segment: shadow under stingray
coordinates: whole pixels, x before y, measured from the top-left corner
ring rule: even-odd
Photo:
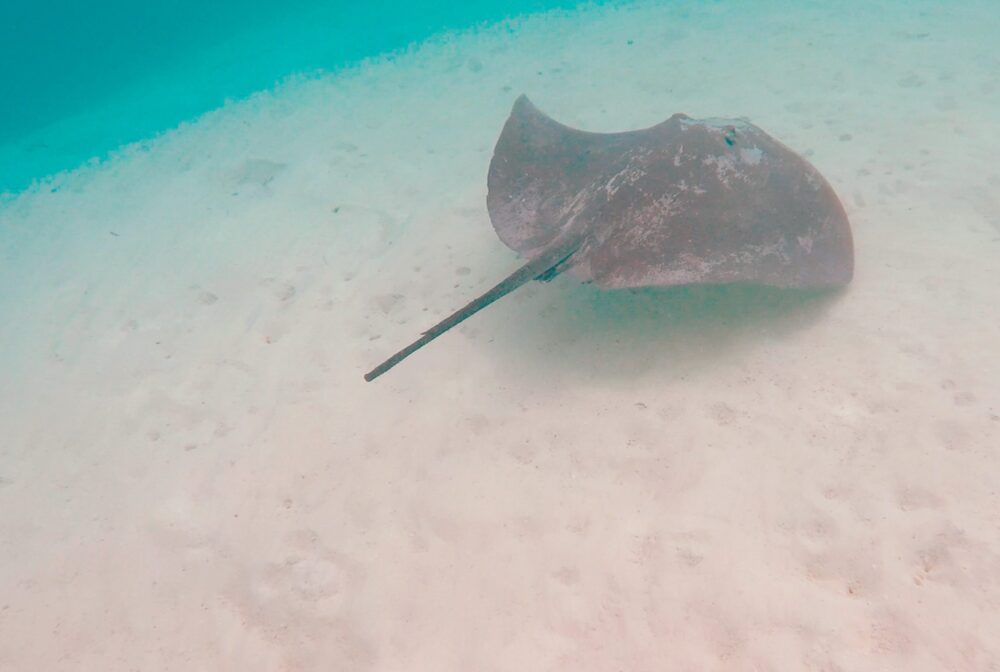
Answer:
[[[697,285],[608,291],[568,281],[555,281],[552,287],[535,286],[512,298],[509,312],[494,311],[482,330],[495,336],[487,347],[495,351],[499,366],[527,371],[546,379],[631,379],[651,370],[671,380],[717,365],[735,350],[770,340],[780,340],[815,322],[837,298],[845,293],[843,289],[829,290],[780,289],[755,285]]]

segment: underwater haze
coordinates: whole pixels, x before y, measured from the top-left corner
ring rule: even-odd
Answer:
[[[1000,669],[1000,181],[995,139],[1000,125],[1000,12],[994,0],[512,2],[96,3],[14,1],[0,15],[0,483],[0,670],[390,671],[659,670],[987,671]],[[486,180],[498,138],[521,93],[563,125],[597,134],[648,128],[682,112],[696,119],[743,118],[765,130],[822,174],[851,225],[854,273],[845,288],[822,291],[695,283],[678,287],[605,290],[567,274],[518,288],[371,382],[364,374],[525,263],[493,229]]]

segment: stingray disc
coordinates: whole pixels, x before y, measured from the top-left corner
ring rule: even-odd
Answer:
[[[569,128],[547,117],[523,96],[518,99],[496,145],[488,176],[488,209],[495,231],[506,245],[530,259],[541,255],[557,241],[575,237],[580,244],[559,270],[604,288],[744,282],[791,288],[833,287],[849,283],[853,273],[853,242],[847,216],[832,188],[810,163],[759,128],[743,120],[719,119],[694,120],[680,113],[649,129],[618,133],[591,133]]]

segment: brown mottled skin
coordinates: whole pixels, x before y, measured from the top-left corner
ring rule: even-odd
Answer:
[[[532,279],[548,280],[563,272],[606,289],[687,284],[752,283],[788,288],[820,288],[847,285],[853,274],[853,240],[845,211],[829,184],[807,161],[748,121],[723,119],[694,120],[681,113],[645,130],[608,134],[581,132],[553,121],[522,96],[516,102],[497,143],[489,170],[487,207],[494,227],[502,241],[529,261],[496,286],[423,334],[421,338],[364,376],[370,382],[416,350],[496,300]]]

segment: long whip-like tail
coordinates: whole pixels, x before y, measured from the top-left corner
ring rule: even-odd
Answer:
[[[389,358],[366,374],[364,378],[369,382],[380,376],[412,354],[438,337],[497,300],[530,281],[543,276],[549,280],[554,269],[558,273],[559,268],[578,248],[577,243],[557,246],[546,251],[523,265],[502,281],[483,294],[423,333],[421,337]]]

